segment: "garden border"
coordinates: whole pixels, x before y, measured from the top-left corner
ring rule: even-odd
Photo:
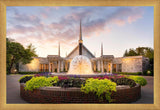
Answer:
[[[97,96],[93,93],[86,94],[80,91],[80,88],[72,87],[74,88],[70,88],[52,87],[42,87],[38,89],[36,89],[32,91],[25,90],[24,87],[25,86],[24,83],[21,83],[20,86],[20,94],[21,98],[22,98],[26,101],[30,103],[108,103],[108,101],[106,100],[99,100]],[[134,86],[136,87],[129,88],[129,86],[116,86],[117,92],[112,92],[112,96],[111,94],[112,99],[114,99],[112,103],[129,103],[137,101],[141,96],[141,86],[139,85]]]

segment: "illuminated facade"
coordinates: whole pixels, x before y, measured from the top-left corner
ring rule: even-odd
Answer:
[[[79,55],[83,55],[89,58],[92,64],[92,70],[95,72],[105,72],[109,73],[116,72],[143,72],[147,70],[149,63],[149,59],[145,57],[141,56],[122,57],[115,58],[113,55],[103,55],[103,44],[101,44],[101,55],[100,57],[96,57],[84,46],[82,38],[81,23],[80,24],[80,32],[78,44],[66,57],[61,57],[60,54],[60,43],[59,46],[58,51],[58,55],[49,55],[45,58],[39,57],[34,57],[33,61],[29,64],[24,65],[20,64],[19,65],[19,71],[22,72],[28,71],[37,72],[55,72],[59,73],[62,72],[66,72],[69,70],[70,64],[70,63],[75,56]]]

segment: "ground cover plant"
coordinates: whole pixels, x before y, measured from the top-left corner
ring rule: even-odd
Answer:
[[[33,76],[34,75],[26,75],[22,76],[19,80],[20,83],[25,83],[30,80]]]
[[[145,86],[147,84],[147,80],[144,78],[140,76],[125,76],[128,78],[133,80],[141,86]]]
[[[46,87],[51,86],[55,83],[57,83],[58,79],[58,77],[56,76],[47,78],[42,76],[38,77],[34,77],[28,81],[26,82],[25,86],[25,90],[28,90],[33,91],[35,89],[42,87]]]
[[[59,79],[57,83],[52,85],[54,86],[58,86],[66,88],[67,87],[76,87],[80,88],[81,86],[81,85],[85,84],[85,79],[84,78],[80,78],[68,77],[60,77],[59,75],[58,79]]]
[[[91,92],[95,93],[100,99],[101,100],[103,100],[103,96],[104,92],[105,94],[106,101],[107,99],[110,103],[112,101],[111,96],[111,95],[113,91],[116,92],[116,83],[112,82],[111,80],[105,79],[99,79],[101,80],[97,79],[89,78],[88,80],[87,78],[85,85],[82,85],[81,90],[81,91],[86,93],[89,94]]]
[[[129,85],[131,88],[136,86],[136,84],[134,80],[127,78],[123,77],[121,78],[111,78],[111,81],[115,82],[117,85]]]

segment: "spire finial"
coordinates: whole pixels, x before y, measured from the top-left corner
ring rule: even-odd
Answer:
[[[78,40],[82,40],[82,35],[81,24],[81,18],[80,21],[80,39]]]
[[[79,43],[83,43],[82,36],[82,31],[81,22],[81,18],[80,21],[80,28],[79,39]]]
[[[103,43],[101,43],[101,58],[103,55]]]
[[[80,29],[79,42],[79,55],[82,55],[82,46],[83,44],[82,35],[81,22],[81,18],[80,20]]]
[[[59,43],[58,52],[58,56],[60,56],[60,41]]]

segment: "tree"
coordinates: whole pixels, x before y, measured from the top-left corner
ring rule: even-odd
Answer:
[[[15,66],[21,62],[24,64],[30,63],[33,58],[31,57],[35,57],[37,56],[35,52],[35,48],[31,45],[33,44],[31,44],[25,49],[20,43],[16,42],[13,40],[7,38],[6,40],[7,50],[7,73],[11,73],[11,69]]]
[[[135,49],[137,50],[136,51],[137,55],[141,55],[144,56],[145,55],[145,51],[146,47],[139,47]]]
[[[128,56],[137,56],[137,54],[135,50],[133,49],[129,49]]]
[[[126,48],[124,55],[122,56],[128,56],[128,52]]]
[[[139,47],[134,50],[135,49],[129,49],[129,51],[125,50],[125,52],[123,56],[125,57],[126,56],[136,56],[140,55],[150,58],[150,59],[154,57],[154,50],[152,48],[148,47]]]

